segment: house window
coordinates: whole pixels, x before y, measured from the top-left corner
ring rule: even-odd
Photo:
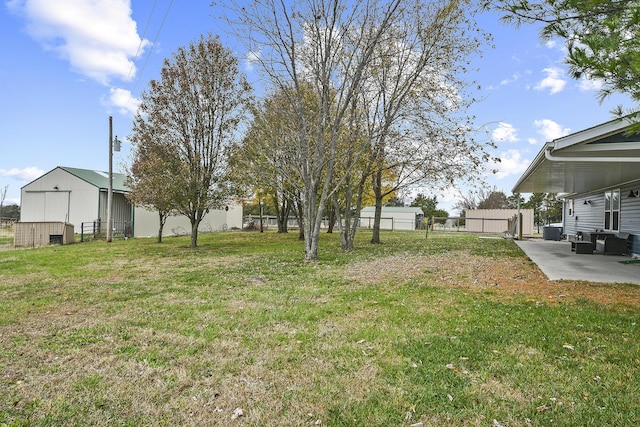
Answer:
[[[609,231],[619,231],[620,200],[620,190],[605,191],[604,228]]]

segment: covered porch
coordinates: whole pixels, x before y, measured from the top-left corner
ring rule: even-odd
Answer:
[[[546,143],[513,188],[513,193],[557,193],[564,199],[563,228],[565,236],[575,238],[588,233],[601,233],[616,236],[631,236],[628,241],[628,254],[640,254],[640,188],[640,133],[632,131],[634,122],[628,117],[614,120]]]

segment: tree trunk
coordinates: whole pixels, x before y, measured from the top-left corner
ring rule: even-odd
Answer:
[[[304,223],[303,206],[301,202],[299,196],[294,202],[294,212],[298,225],[298,241],[304,241]]]
[[[163,231],[164,225],[165,225],[168,214],[167,214],[162,211],[158,211],[159,215],[159,227],[158,234],[157,243],[162,243]]]
[[[319,202],[317,192],[313,189],[317,186],[312,185],[305,189],[305,196],[303,201],[304,227],[304,233],[305,261],[317,261],[319,258],[318,252],[321,223],[324,206],[326,202],[321,196]]]
[[[278,231],[278,233],[288,233],[288,224],[287,226],[288,219],[291,209],[291,204],[286,197],[283,197],[282,204],[279,203],[277,196],[273,196],[273,200],[276,211]]]
[[[200,218],[196,217],[192,217],[194,218],[191,218],[191,226],[190,247],[192,248],[196,248],[197,246],[198,234],[198,230],[199,224],[201,221],[201,216]]]
[[[328,213],[327,217],[328,223],[328,228],[327,233],[329,234],[333,233],[334,225],[336,221],[337,217],[336,214],[336,210],[338,209],[334,203],[332,206],[327,209]]]
[[[382,171],[378,170],[372,177],[372,185],[375,197],[375,210],[374,217],[373,232],[371,242],[373,244],[380,244],[380,228],[381,222],[382,200]]]

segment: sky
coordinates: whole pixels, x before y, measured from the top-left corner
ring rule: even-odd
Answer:
[[[177,49],[209,33],[221,35],[223,43],[241,60],[241,68],[251,82],[258,80],[250,55],[221,30],[221,10],[211,7],[211,0],[101,0],[0,0],[0,43],[2,54],[0,73],[0,189],[7,188],[5,204],[20,203],[20,188],[58,166],[64,166],[108,171],[109,116],[113,121],[113,132],[123,143],[121,152],[114,152],[113,169],[120,173],[131,158],[128,140],[139,96],[151,79],[158,78],[163,60],[170,57]],[[560,39],[541,43],[536,26],[513,27],[500,23],[496,13],[485,13],[479,19],[480,26],[493,35],[493,48],[486,46],[483,56],[474,60],[475,71],[466,76],[480,84],[481,91],[473,95],[482,100],[471,108],[477,124],[498,147],[491,153],[502,160],[499,164],[487,164],[486,184],[511,196],[511,189],[546,141],[588,128],[612,119],[611,111],[616,105],[633,106],[626,96],[617,95],[600,104],[597,97],[598,82],[570,79],[564,59],[566,52]],[[434,193],[441,209],[452,211],[459,194],[468,190],[462,189]]]

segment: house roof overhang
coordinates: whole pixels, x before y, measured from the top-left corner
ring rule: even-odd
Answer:
[[[546,143],[513,188],[514,193],[550,192],[557,193],[580,194],[609,188],[630,182],[640,180],[640,134],[636,133],[629,134],[629,129],[633,122],[628,118],[620,118]]]

